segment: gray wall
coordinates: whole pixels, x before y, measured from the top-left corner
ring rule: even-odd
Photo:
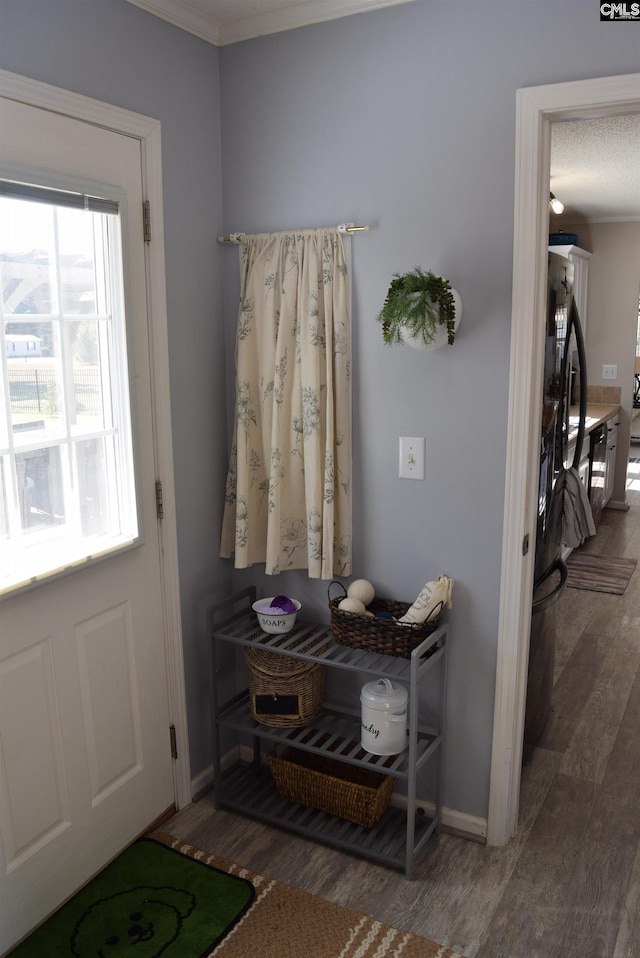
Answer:
[[[209,651],[204,630],[205,607],[210,596],[228,592],[231,571],[216,555],[224,490],[226,437],[220,257],[216,238],[221,229],[220,143],[218,49],[121,0],[0,0],[0,67],[159,119],[162,124],[162,147],[171,394],[186,675],[193,773],[210,765],[209,728]]]
[[[266,595],[276,588],[302,597],[308,612],[326,616],[326,583],[312,582],[299,573],[267,581],[255,570],[235,574],[217,557],[232,388],[224,373],[232,367],[237,287],[237,253],[214,240],[223,229],[255,231],[353,221],[372,223],[376,229],[353,240],[354,304],[354,378],[355,574],[372,578],[380,593],[410,600],[427,580],[444,571],[455,578],[445,803],[472,814],[486,816],[492,725],[499,594],[507,408],[513,203],[515,91],[520,86],[639,71],[637,31],[634,24],[600,24],[595,1],[543,0],[416,2],[216,50],[121,0],[0,0],[0,67],[156,117],[162,120],[171,380],[187,686],[194,776],[209,765],[208,651],[202,620],[207,600],[251,581]],[[375,319],[392,273],[418,264],[447,276],[463,298],[464,316],[456,346],[431,354],[383,346]],[[427,479],[422,483],[397,479],[397,438],[401,434],[427,437]],[[222,274],[225,288],[225,344],[220,311]]]
[[[353,238],[354,316],[354,381],[355,575],[372,579],[380,594],[411,600],[426,581],[443,572],[456,579],[452,614],[445,805],[483,817],[487,812],[494,696],[503,515],[512,273],[515,92],[524,86],[640,70],[637,30],[630,24],[600,24],[596,2],[503,2],[418,0],[412,3],[235,45],[221,50],[223,184],[225,232],[274,230],[345,222],[372,223],[374,231]],[[443,273],[460,293],[465,311],[456,344],[431,354],[384,345],[375,319],[393,272],[418,265]],[[280,577],[277,585],[251,571],[233,573],[236,584],[255,580],[264,595],[287,590],[303,600],[306,609],[326,615],[326,583],[312,582],[299,573]],[[426,481],[411,482],[397,478],[397,448],[400,435],[426,436]],[[235,322],[237,258],[229,249],[224,269],[228,356]]]

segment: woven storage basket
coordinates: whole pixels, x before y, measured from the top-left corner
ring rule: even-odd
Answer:
[[[409,658],[413,649],[438,627],[442,604],[438,605],[424,623],[403,626],[397,625],[387,619],[377,617],[376,613],[383,612],[388,613],[396,620],[408,611],[410,604],[393,600],[375,598],[367,608],[374,616],[359,615],[341,610],[337,607],[347,593],[341,582],[335,580],[330,583],[328,591],[332,634],[338,643],[360,649],[364,649],[380,653]],[[334,586],[339,587],[342,593],[332,599],[331,592]]]
[[[306,725],[320,712],[324,687],[324,670],[320,664],[252,647],[244,649],[249,675],[248,687],[253,718],[261,724],[274,727],[297,727]]]
[[[280,756],[272,749],[267,755],[267,760],[280,795],[283,799],[321,810],[370,829],[380,818],[388,806],[395,783],[394,777],[360,767],[347,764],[323,755],[305,752],[287,747]]]

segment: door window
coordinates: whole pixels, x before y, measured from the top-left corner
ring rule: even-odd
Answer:
[[[0,181],[0,310],[0,595],[134,543],[138,536],[126,340],[120,211],[115,201]]]

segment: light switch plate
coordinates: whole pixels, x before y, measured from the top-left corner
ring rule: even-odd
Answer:
[[[424,437],[399,437],[399,478],[424,480],[425,476],[425,441]]]
[[[618,369],[617,365],[613,365],[605,364],[602,368],[602,378],[609,380],[617,380],[618,376]]]

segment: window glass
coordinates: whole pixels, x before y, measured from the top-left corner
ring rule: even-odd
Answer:
[[[0,196],[0,377],[0,594],[116,548],[130,545],[138,536],[138,526],[127,364],[127,351],[119,215]]]

